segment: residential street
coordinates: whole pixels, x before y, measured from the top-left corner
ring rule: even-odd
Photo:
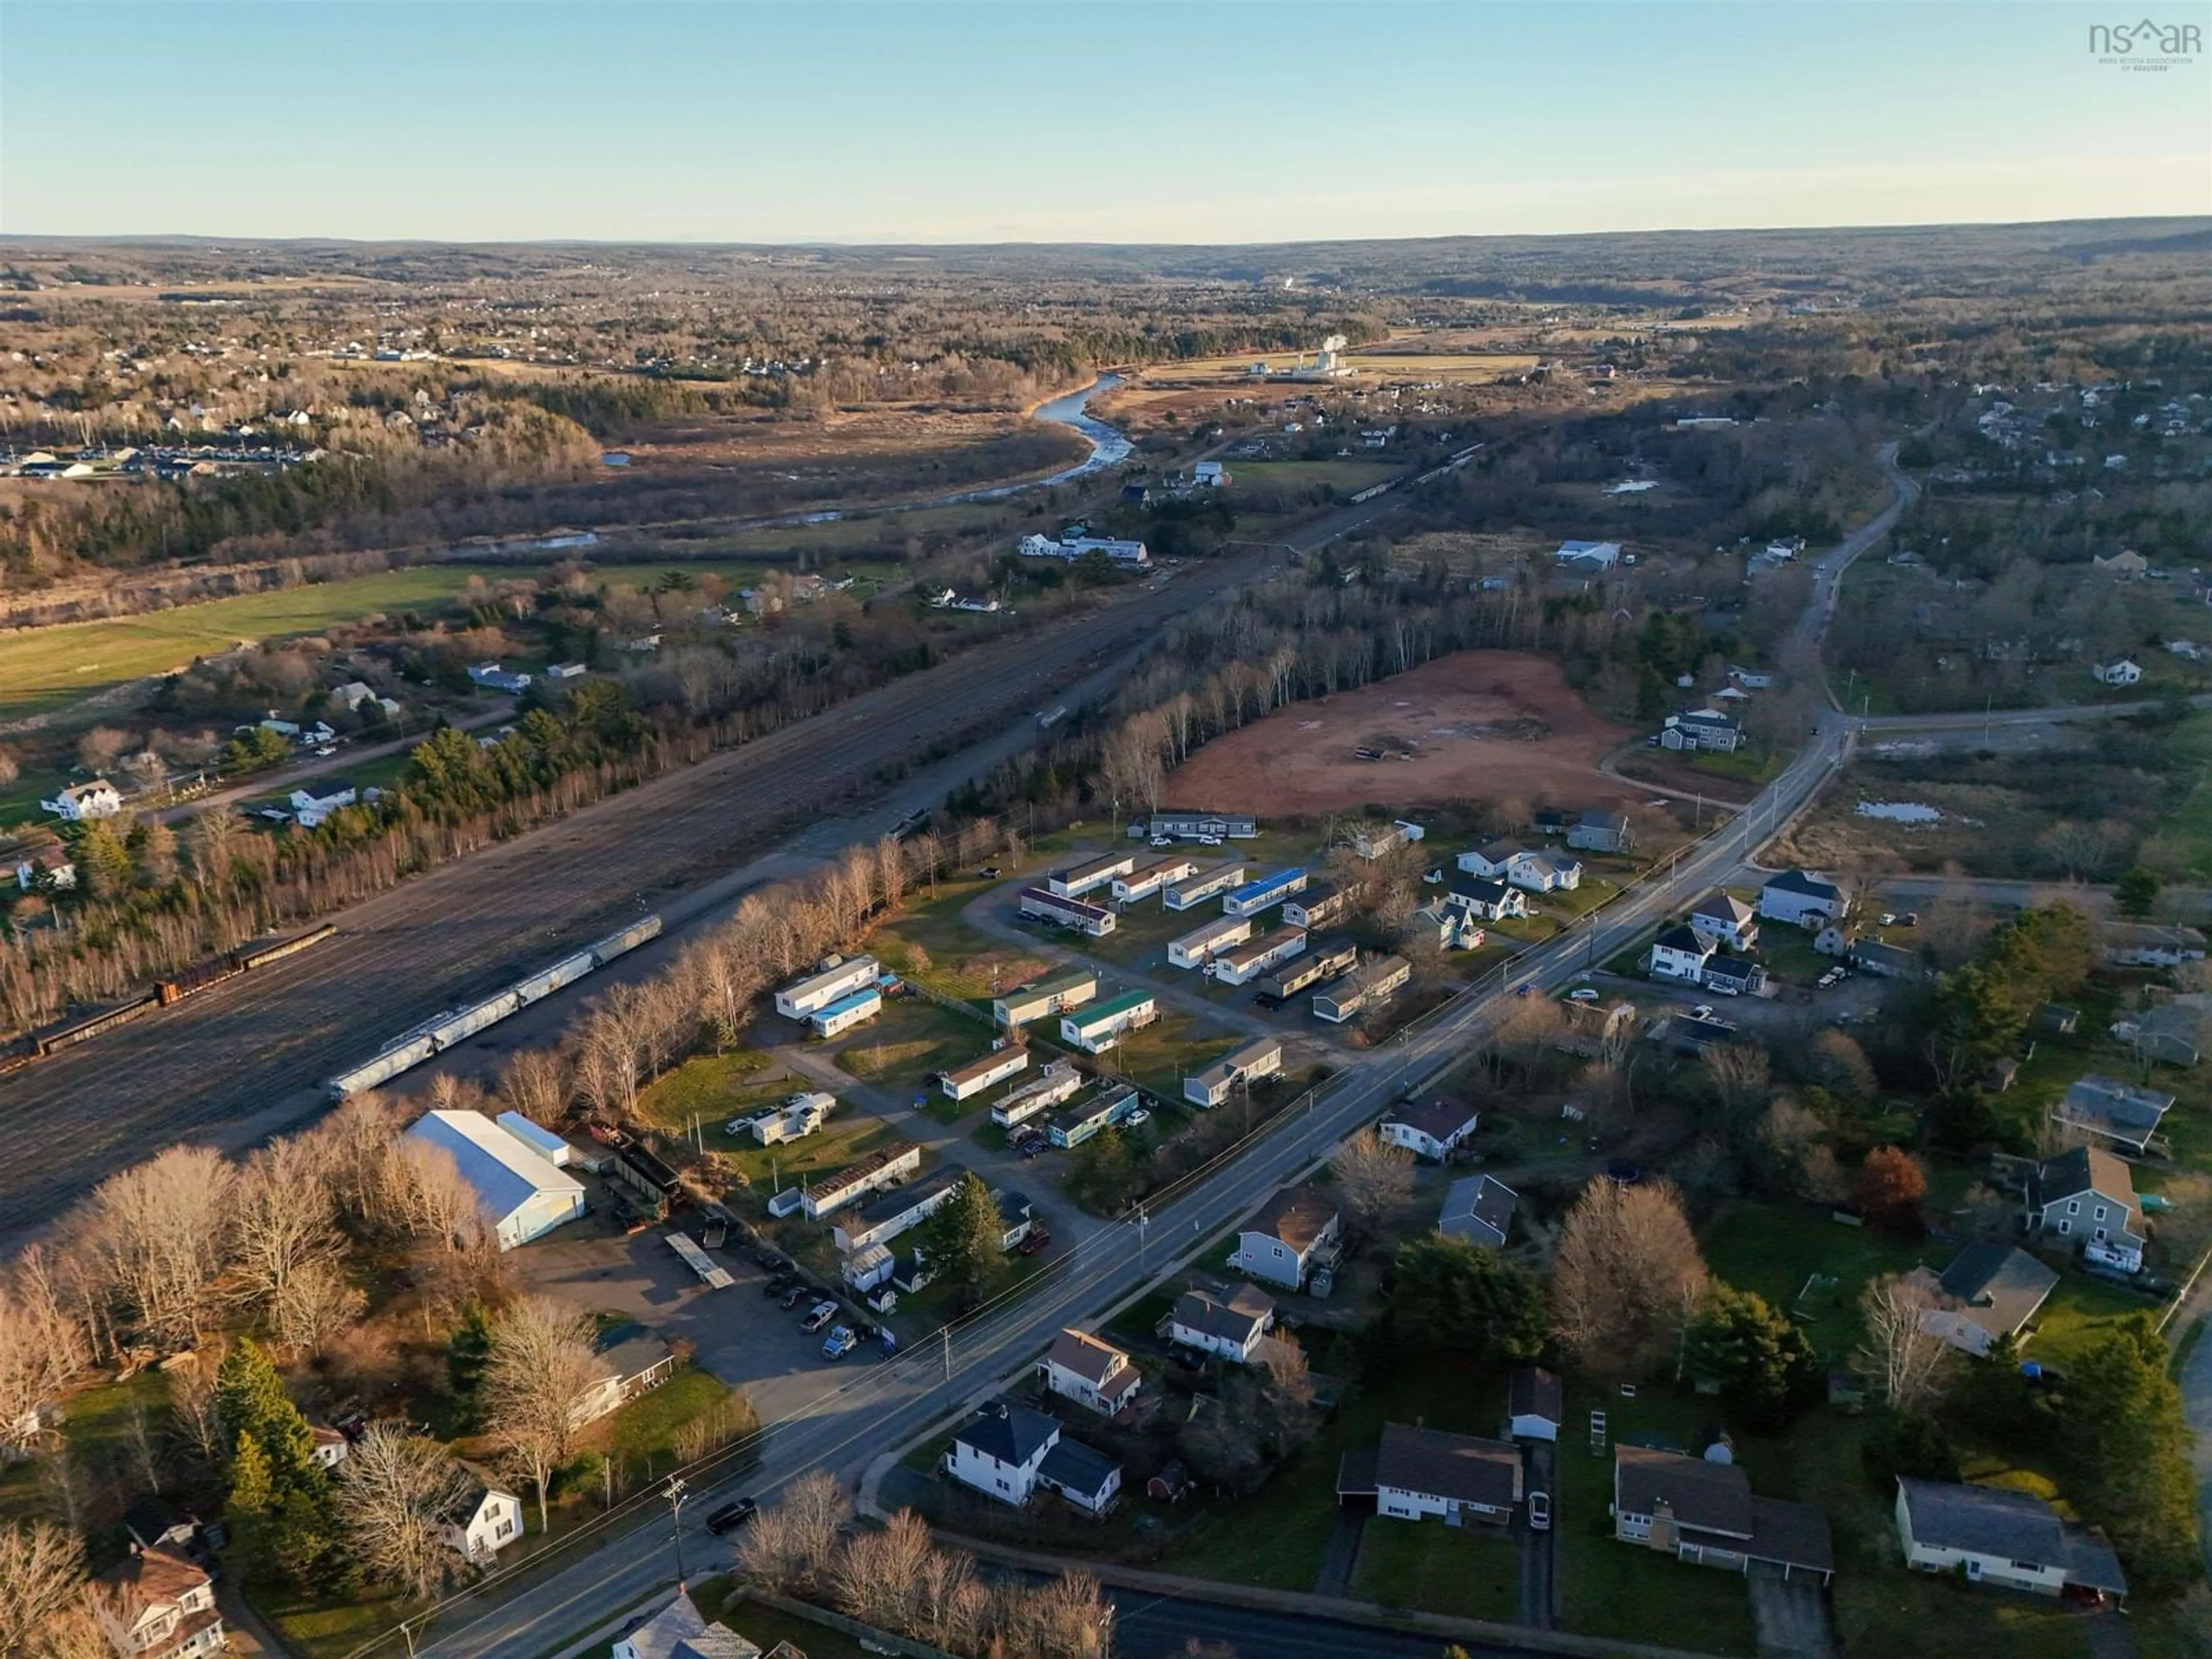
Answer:
[[[1742,814],[1680,860],[1672,882],[1646,884],[1486,975],[1459,997],[1403,1030],[1258,1130],[1242,1150],[1151,1200],[1146,1235],[1127,1224],[1103,1226],[1058,1258],[1018,1295],[997,1300],[935,1343],[860,1371],[828,1376],[813,1407],[769,1424],[760,1469],[741,1483],[706,1472],[693,1481],[694,1503],[749,1492],[763,1493],[813,1468],[855,1480],[873,1462],[991,1396],[1065,1325],[1094,1318],[1174,1273],[1182,1258],[1319,1163],[1346,1134],[1377,1116],[1402,1093],[1446,1071],[1520,987],[1565,985],[1588,958],[1609,957],[1669,912],[1678,890],[1697,891],[1728,878],[1806,803],[1845,756],[1854,723],[1829,713],[1812,741]],[[531,1659],[634,1602],[673,1570],[662,1527],[624,1531],[619,1512],[556,1567],[490,1579],[459,1607],[419,1651],[435,1659]],[[1905,497],[1903,487],[1890,507],[1817,562],[1813,611],[1824,617],[1842,570],[1887,529]],[[1346,1651],[1341,1642],[1320,1649],[1268,1646],[1267,1652]]]

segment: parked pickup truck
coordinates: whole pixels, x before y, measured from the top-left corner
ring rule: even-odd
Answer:
[[[814,1304],[801,1322],[801,1329],[805,1333],[811,1334],[821,1330],[835,1318],[838,1311],[836,1304],[826,1299]]]
[[[832,1328],[823,1342],[822,1353],[825,1360],[835,1361],[840,1359],[857,1346],[859,1339],[852,1330],[842,1324]]]

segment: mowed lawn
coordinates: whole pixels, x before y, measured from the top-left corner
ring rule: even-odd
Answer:
[[[213,600],[157,613],[34,629],[0,638],[0,715],[15,716],[58,706],[124,682],[181,668],[201,656],[228,651],[242,643],[312,632],[334,623],[441,601],[461,592],[472,575],[495,580],[523,573],[459,565],[441,565],[386,572],[274,592]]]

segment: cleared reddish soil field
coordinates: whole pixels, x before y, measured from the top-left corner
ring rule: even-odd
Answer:
[[[1557,663],[1527,653],[1474,651],[1456,654],[1352,692],[1296,704],[1207,744],[1170,776],[1166,798],[1170,804],[1284,816],[1310,816],[1380,803],[1403,809],[1468,799],[1579,806],[1639,803],[1650,792],[1620,783],[1596,770],[1595,763],[1635,736],[1632,729],[1600,718],[1566,684]],[[1363,760],[1354,752],[1364,747],[1412,757]]]

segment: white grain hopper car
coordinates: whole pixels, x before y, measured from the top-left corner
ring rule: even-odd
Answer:
[[[327,1090],[333,1101],[379,1085],[568,986],[659,935],[662,920],[655,915],[644,917],[619,931],[541,969],[477,1003],[439,1015],[409,1031],[369,1060],[329,1079]]]

